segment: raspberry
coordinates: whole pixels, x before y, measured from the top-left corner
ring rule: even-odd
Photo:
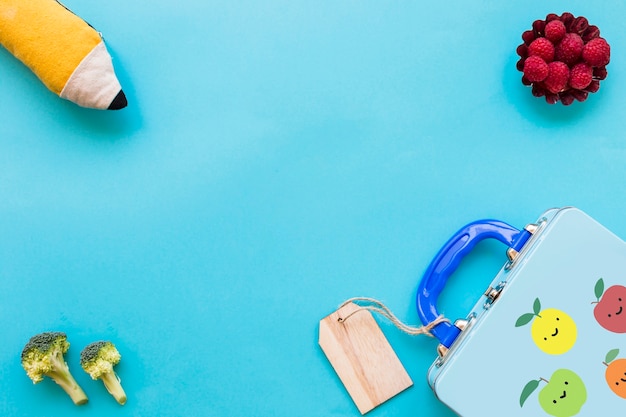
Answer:
[[[559,61],[554,61],[548,64],[548,74],[547,78],[543,82],[545,88],[550,92],[555,94],[565,89],[567,85],[569,77],[569,70],[568,66],[564,63]]]
[[[572,67],[569,78],[569,86],[574,89],[582,90],[589,86],[592,80],[593,70],[590,66],[585,63],[579,63]]]
[[[585,62],[594,67],[600,67],[604,66],[608,64],[610,60],[610,47],[604,38],[596,38],[589,41],[584,47],[582,51],[582,56]]]
[[[544,80],[548,75],[549,69],[548,65],[541,57],[537,56],[530,56],[525,60],[523,72],[526,79],[531,82],[539,82]]]
[[[547,103],[554,104],[559,101],[564,105],[569,106],[575,101],[585,101],[589,95],[599,90],[601,81],[607,77],[606,67],[610,60],[610,47],[606,40],[600,37],[599,27],[593,25],[583,16],[576,17],[570,13],[566,12],[559,16],[553,13],[548,14],[544,20],[535,20],[532,24],[532,28],[522,33],[523,43],[517,47],[516,52],[519,57],[515,67],[524,74],[521,79],[523,85],[531,87],[531,94],[536,97],[544,97]]]
[[[546,38],[536,38],[528,47],[528,56],[538,56],[543,59],[546,63],[553,62],[555,53],[555,48],[553,44]]]
[[[555,50],[555,58],[557,61],[561,61],[569,65],[575,64],[581,56],[584,45],[582,38],[576,33],[567,33],[556,47]]]
[[[552,20],[546,24],[545,31],[545,37],[553,43],[556,44],[565,36],[566,32],[566,28],[564,24],[559,20]]]

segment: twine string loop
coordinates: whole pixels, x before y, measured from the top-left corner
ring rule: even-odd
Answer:
[[[354,297],[345,301],[339,308],[340,309],[350,303],[355,303],[359,307],[345,316],[338,319],[338,321],[343,323],[356,313],[364,310],[379,314],[389,320],[396,328],[405,333],[411,335],[426,335],[430,337],[433,337],[431,330],[437,325],[443,322],[450,322],[450,320],[441,315],[431,322],[423,326],[411,326],[404,323],[394,315],[392,311],[383,303],[375,299],[367,297]]]

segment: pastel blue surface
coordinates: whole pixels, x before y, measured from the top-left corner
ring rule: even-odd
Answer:
[[[270,1],[67,1],[63,2],[104,34],[130,105],[118,113],[82,109],[55,96],[5,50],[0,50],[0,280],[0,310],[3,340],[0,351],[0,416],[21,416],[356,416],[360,415],[317,344],[318,321],[351,296],[371,296],[384,301],[404,322],[418,323],[414,303],[417,282],[430,261],[451,234],[470,221],[489,216],[522,228],[549,207],[571,205],[581,208],[617,234],[626,237],[626,149],[623,99],[626,93],[624,4],[618,2],[556,1],[495,2]],[[548,106],[521,84],[514,51],[534,19],[565,11],[587,16],[613,47],[608,79],[585,103]],[[416,385],[369,414],[374,417],[415,415],[449,417],[453,414],[436,400],[426,382],[426,373],[435,356],[435,340],[408,337],[381,320],[381,326]],[[72,344],[67,360],[91,401],[76,408],[50,380],[34,387],[20,367],[19,353],[30,336],[44,330],[65,330]],[[465,260],[440,298],[440,310],[450,318],[464,317],[504,262],[504,246],[486,241]],[[105,338],[115,341],[123,356],[118,372],[129,395],[128,403],[122,408],[77,366],[78,353],[86,343]]]

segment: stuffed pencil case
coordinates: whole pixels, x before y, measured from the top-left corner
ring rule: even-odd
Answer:
[[[127,100],[115,73],[111,57],[99,32],[56,0],[0,0],[0,44],[32,70],[48,89],[60,97],[87,108],[116,110],[126,107]]]
[[[626,408],[626,286],[626,244],[591,217],[576,208],[549,209],[535,222],[520,230],[500,221],[486,220],[472,223],[461,229],[446,243],[425,272],[417,291],[417,309],[423,324],[430,323],[438,317],[437,300],[448,279],[464,257],[479,241],[493,238],[508,246],[506,263],[490,283],[486,283],[486,290],[467,317],[453,323],[444,321],[433,328],[432,333],[440,342],[437,358],[428,371],[428,381],[437,397],[457,414],[466,417],[491,416],[597,416],[622,414]]]

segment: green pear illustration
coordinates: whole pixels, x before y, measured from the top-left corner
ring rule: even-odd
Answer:
[[[520,398],[520,407],[522,407],[531,394],[536,390],[541,382],[545,382],[547,384],[539,393],[538,397],[539,403],[542,409],[551,416],[560,417],[572,417],[579,413],[587,398],[587,392],[584,384],[582,380],[577,374],[570,370],[566,369],[558,369],[552,375],[549,381],[543,378],[536,380],[532,380],[526,384],[522,391]]]

